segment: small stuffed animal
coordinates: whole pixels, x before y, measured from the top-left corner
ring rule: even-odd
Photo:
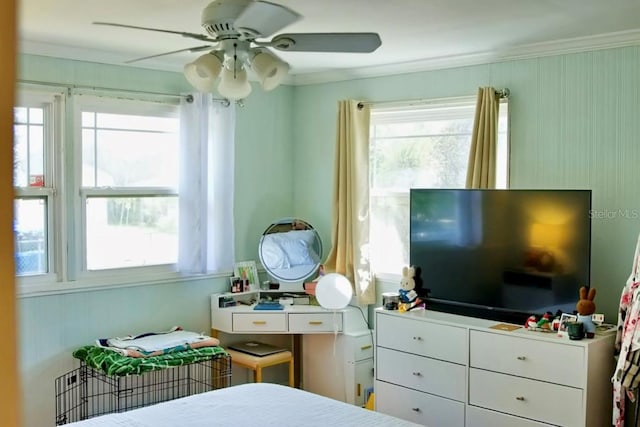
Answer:
[[[525,327],[526,329],[535,330],[537,327],[537,319],[535,315],[531,315],[527,320],[525,323]]]
[[[582,323],[587,338],[594,338],[596,327],[592,319],[592,316],[596,309],[594,300],[597,291],[593,288],[588,289],[584,286],[580,288],[579,294],[580,298],[576,306],[576,309],[578,313],[577,321]]]
[[[560,320],[562,316],[562,310],[558,309],[555,314],[551,323],[551,326],[554,331],[558,331],[560,327]]]
[[[547,312],[546,312],[538,322],[537,321],[536,327],[542,330],[550,330],[551,328],[551,324],[550,326],[551,320],[551,313]]]
[[[403,267],[402,276],[400,283],[399,296],[401,303],[411,303],[417,298],[417,294],[415,290],[416,285],[415,278],[415,269],[412,265],[411,267],[407,266]]]

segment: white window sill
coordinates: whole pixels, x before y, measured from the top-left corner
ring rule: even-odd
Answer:
[[[232,271],[201,274],[188,274],[173,273],[153,276],[149,275],[143,276],[131,277],[130,280],[124,281],[120,278],[114,278],[103,277],[92,279],[84,279],[76,281],[63,282],[45,281],[36,281],[20,278],[16,278],[17,288],[17,297],[22,298],[82,292],[99,291],[112,289],[165,284],[171,284],[196,280],[207,279],[212,279],[232,276]]]

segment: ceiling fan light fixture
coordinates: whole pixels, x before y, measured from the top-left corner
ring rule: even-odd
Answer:
[[[264,90],[269,91],[279,86],[289,72],[289,65],[285,62],[276,57],[270,53],[261,51],[256,54],[251,61],[251,65],[253,70],[257,76]]]
[[[210,52],[183,66],[183,73],[190,84],[200,92],[211,93],[215,91],[229,99],[240,100],[251,94],[252,87],[247,78],[248,66],[257,77],[263,89],[268,92],[279,86],[290,72],[290,66],[271,51],[280,50],[291,52],[322,52],[365,53],[374,52],[381,44],[380,36],[376,33],[353,32],[293,33],[273,35],[285,27],[300,19],[301,15],[286,7],[270,1],[258,0],[212,0],[202,11],[201,23],[208,35],[188,32],[107,22],[95,22],[93,24],[173,34],[208,43],[127,61],[127,63],[183,52]]]
[[[247,97],[251,93],[252,87],[248,80],[246,71],[243,66],[235,71],[226,67],[224,67],[221,74],[221,78],[218,87],[218,91],[220,95],[226,98],[234,100],[243,99]]]
[[[222,62],[218,56],[213,53],[208,53],[201,56],[194,61],[185,65],[183,71],[186,78],[193,87],[202,92],[212,92],[214,88],[216,80],[222,68]]]

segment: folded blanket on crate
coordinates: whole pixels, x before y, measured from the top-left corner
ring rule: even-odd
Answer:
[[[154,333],[146,333],[141,335],[103,339],[96,340],[97,345],[122,349],[136,350],[143,353],[147,354],[158,351],[161,351],[189,344],[194,348],[204,346],[218,345],[219,342],[215,339],[195,332],[185,331],[178,327],[175,327],[166,332]]]
[[[226,351],[221,347],[217,346],[178,350],[177,348],[166,352],[161,355],[142,358],[131,357],[125,356],[107,347],[89,345],[79,348],[73,352],[73,357],[82,361],[88,366],[100,370],[109,376],[139,375],[146,372],[165,369],[171,367],[190,364],[208,360],[217,356],[222,357],[227,355]]]

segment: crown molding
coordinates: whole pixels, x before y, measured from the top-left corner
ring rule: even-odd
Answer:
[[[387,65],[304,73],[292,73],[282,83],[292,85],[308,85],[387,76],[491,63],[584,52],[589,51],[640,45],[640,29],[583,37],[564,39],[555,41],[508,47],[484,52],[461,55],[447,56]],[[161,58],[153,58],[141,64],[122,64],[122,53],[96,50],[21,40],[19,44],[19,52],[37,55],[63,58],[107,64],[176,72],[182,73],[182,68],[168,61],[164,62]]]
[[[157,71],[165,71],[183,74],[183,67],[170,60],[163,60],[163,57],[153,58],[137,63],[132,63],[128,64],[122,62],[122,53],[110,51],[91,49],[23,40],[19,40],[18,52],[23,54],[66,59],[125,67],[129,67],[147,69]],[[293,85],[293,75],[287,75],[282,84]],[[248,79],[251,81],[258,81],[252,70],[248,70]]]
[[[467,66],[514,60],[519,60],[558,55],[577,53],[596,50],[640,45],[640,29],[583,37],[564,39],[555,41],[516,46],[479,53],[441,57],[395,64],[387,65],[320,72],[293,74],[292,79],[292,85],[307,85],[386,76]]]
[[[182,73],[182,68],[177,66],[169,61],[163,61],[162,58],[152,58],[139,64],[129,64],[123,63],[122,54],[117,52],[54,44],[25,40],[19,40],[18,45],[18,51],[25,54],[59,58],[113,65],[167,71],[178,72]]]

